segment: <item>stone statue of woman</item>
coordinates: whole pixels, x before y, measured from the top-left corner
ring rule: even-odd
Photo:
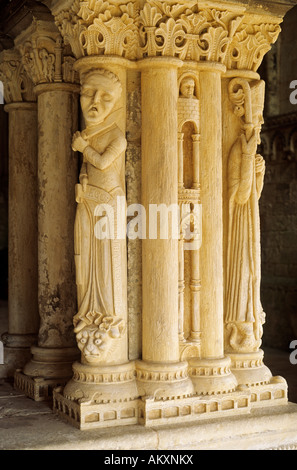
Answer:
[[[105,216],[106,230],[106,237],[96,237],[96,224],[105,211],[98,210],[99,206],[112,208],[112,213],[116,218],[117,196],[125,196],[123,175],[125,160],[126,139],[117,124],[118,114],[117,104],[122,92],[121,83],[116,75],[104,69],[90,71],[82,76],[81,105],[86,127],[82,132],[76,132],[73,138],[73,150],[83,153],[83,161],[79,177],[80,183],[76,187],[77,210],[75,224],[75,253],[78,312],[73,319],[78,346],[82,352],[82,363],[93,364],[103,364],[116,346],[117,340],[122,337],[125,327],[125,301],[120,298],[125,286],[125,242],[115,239],[111,236],[113,220]]]
[[[260,237],[259,208],[258,201],[262,191],[265,168],[265,163],[262,157],[256,153],[257,146],[260,142],[260,133],[263,120],[262,114],[264,102],[264,82],[260,81],[249,83],[245,81],[241,95],[244,102],[245,123],[241,134],[234,144],[229,155],[228,168],[228,185],[229,209],[227,271],[226,296],[226,312],[225,316],[226,332],[226,347],[228,351],[239,352],[256,352],[261,344],[262,326],[265,317],[260,300]]]

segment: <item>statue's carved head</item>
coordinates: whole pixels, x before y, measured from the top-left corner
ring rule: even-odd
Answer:
[[[108,338],[108,333],[105,331],[101,331],[96,327],[90,326],[86,326],[76,335],[77,343],[79,348],[83,354],[87,362],[92,363],[98,362],[102,358],[102,354],[108,346],[108,342],[106,341]]]
[[[115,345],[115,340],[120,339],[125,331],[125,323],[121,318],[109,316],[104,316],[101,314],[93,314],[92,323],[88,323],[92,316],[87,317],[79,322],[74,329],[78,346],[86,362],[91,364],[95,364],[104,360],[111,350]]]
[[[184,78],[183,78],[180,85],[180,92],[182,97],[188,98],[192,98],[194,97],[195,87],[195,82],[193,78],[189,76]]]
[[[81,107],[87,126],[99,124],[105,120],[112,111],[122,92],[122,86],[117,76],[111,72],[104,69],[92,70],[82,76],[81,83],[82,83],[81,92]]]

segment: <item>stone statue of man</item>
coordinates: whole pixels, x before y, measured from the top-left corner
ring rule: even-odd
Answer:
[[[228,185],[229,209],[226,302],[226,312],[225,316],[227,345],[228,351],[245,352],[257,351],[261,343],[262,327],[264,320],[264,314],[260,299],[260,233],[258,201],[262,191],[265,168],[265,163],[262,157],[256,153],[260,138],[261,126],[263,122],[264,86],[264,81],[258,81],[248,85],[248,94],[245,98],[246,117],[249,106],[251,122],[246,119],[241,134],[235,142],[230,153],[228,163]]]
[[[75,252],[78,311],[74,318],[74,323],[77,341],[82,354],[82,363],[103,364],[107,357],[113,350],[117,339],[121,337],[125,327],[125,322],[115,307],[115,297],[118,290],[115,284],[116,280],[121,283],[121,279],[115,273],[115,266],[126,266],[120,256],[125,256],[124,249],[115,249],[115,240],[110,237],[97,237],[95,227],[98,217],[98,208],[101,204],[112,208],[116,218],[116,196],[125,196],[123,175],[125,159],[126,139],[117,124],[117,104],[122,92],[122,87],[117,75],[103,69],[95,69],[82,76],[81,107],[86,127],[82,132],[76,132],[73,138],[73,150],[83,153],[83,161],[79,177],[80,183],[76,188],[76,199],[78,203],[75,224]],[[110,225],[112,221],[105,217],[106,224]],[[106,227],[106,234],[111,233],[110,227]]]

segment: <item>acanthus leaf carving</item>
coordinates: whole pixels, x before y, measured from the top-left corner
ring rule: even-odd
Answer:
[[[57,13],[54,19],[65,41],[70,44],[76,58],[91,55],[117,55],[133,60],[144,57],[163,56],[171,56],[186,60],[221,62],[229,68],[257,70],[265,53],[269,50],[271,45],[277,38],[280,31],[279,23],[267,23],[267,17],[263,18],[263,23],[252,24],[250,19],[240,7],[238,11],[209,7],[200,8],[191,2],[171,4],[156,0],[148,0],[141,8],[138,2],[120,3],[90,0],[84,1],[75,0],[70,9]]]

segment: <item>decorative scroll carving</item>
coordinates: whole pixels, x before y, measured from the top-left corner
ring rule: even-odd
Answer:
[[[155,55],[176,56],[183,60],[205,60],[223,62],[227,51],[228,45],[238,26],[242,20],[241,16],[225,10],[217,10],[214,8],[207,8],[199,10],[197,6],[190,3],[169,5],[164,2],[154,1],[148,1],[140,13],[140,29],[141,47],[144,55],[151,56]]]
[[[22,64],[20,54],[15,50],[9,50],[7,51],[3,51],[0,55],[0,79],[4,85],[4,94],[6,103],[28,101],[35,101],[35,97],[33,93],[33,85],[30,79],[26,73]]]
[[[100,237],[96,235],[95,227],[98,220],[97,216],[102,218],[103,212],[111,208],[116,219],[117,197],[125,197],[123,178],[124,153],[126,148],[126,139],[117,125],[117,112],[115,106],[122,93],[121,83],[114,74],[104,69],[88,71],[82,78],[81,105],[87,127],[81,132],[76,132],[73,139],[73,149],[83,153],[83,162],[80,174],[80,182],[76,189],[78,205],[75,226],[75,248],[76,276],[78,299],[78,312],[74,318],[74,323],[77,340],[82,353],[83,362],[94,363],[105,361],[116,345],[115,341],[123,336],[126,326],[124,319],[125,300],[122,296],[125,284],[125,240],[114,239],[110,236]],[[109,217],[104,217],[108,232],[112,234]]]
[[[250,24],[250,18],[245,14],[243,9],[229,11],[225,9],[206,7],[199,8],[198,4],[190,1],[170,4],[157,0],[147,0],[142,8],[138,2],[114,2],[88,0],[84,1],[74,0],[69,9],[60,11],[56,8],[54,12],[56,23],[65,41],[70,44],[76,58],[80,58],[86,55],[115,55],[125,57],[131,60],[155,56],[166,56],[177,57],[183,60],[208,61],[220,62],[231,68],[256,70],[260,64],[265,53],[270,49],[270,45],[276,40],[280,30],[278,23],[267,23],[267,17],[263,18],[263,23]]]
[[[234,113],[242,119],[242,132],[234,144],[230,152],[228,166],[229,214],[227,267],[225,331],[226,331],[226,347],[227,351],[244,352],[250,352],[257,351],[261,343],[262,327],[265,318],[260,299],[260,234],[258,201],[262,191],[265,166],[264,158],[256,153],[257,146],[260,142],[260,133],[263,120],[262,115],[264,100],[264,81],[249,82],[235,77],[229,84],[229,95],[234,107]]]
[[[134,59],[138,57],[138,45],[137,10],[136,4],[131,2],[126,4],[114,4],[101,0],[98,1],[90,0],[83,2],[76,0],[69,10],[60,12],[55,16],[56,24],[61,32],[66,42],[70,44],[75,57],[79,58],[86,55],[94,55],[109,54],[122,56],[130,59]]]

